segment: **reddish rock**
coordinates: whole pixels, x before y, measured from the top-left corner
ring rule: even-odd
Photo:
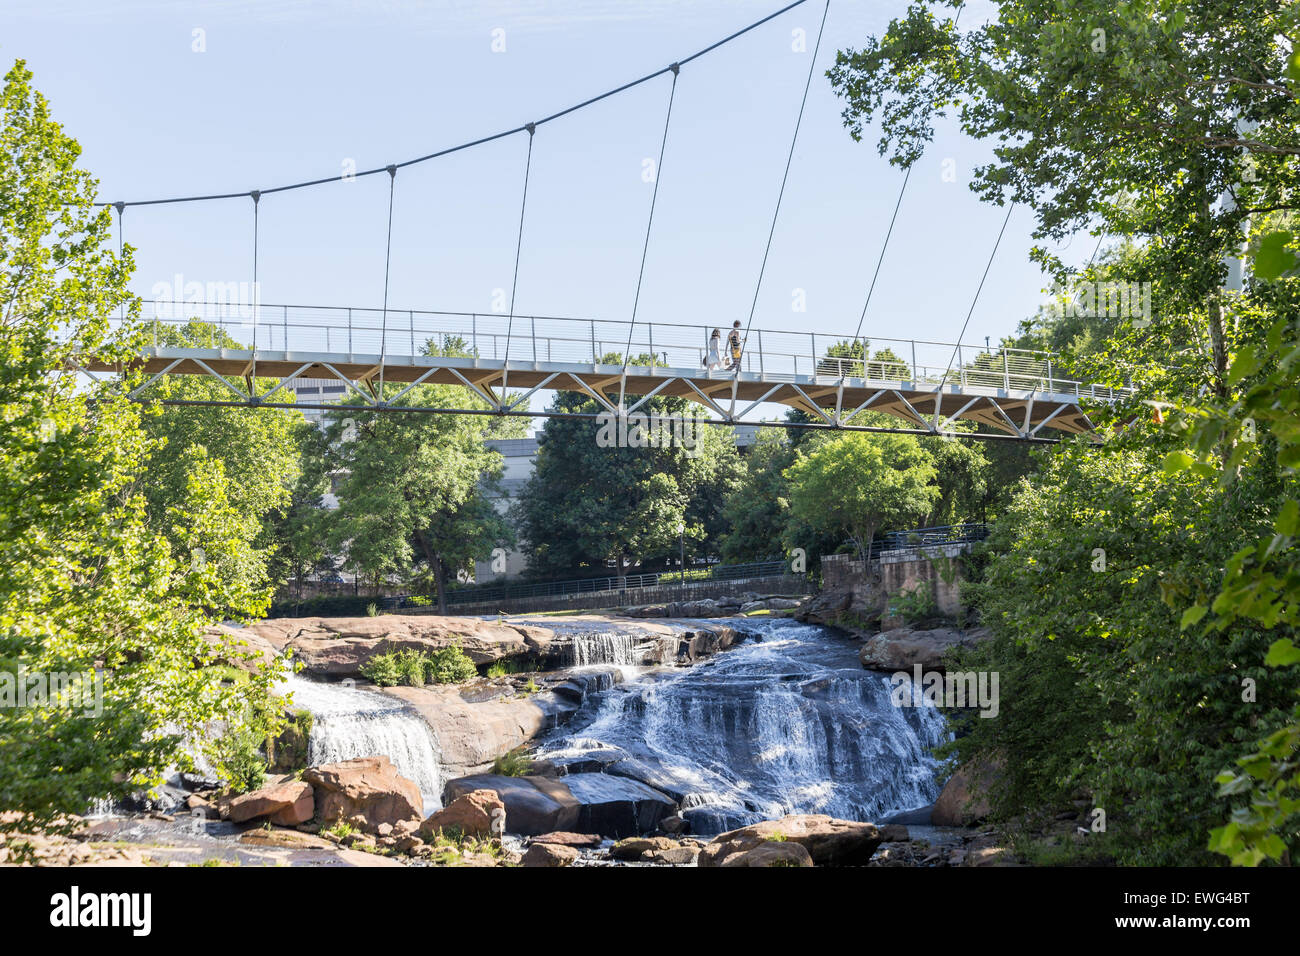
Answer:
[[[599,834],[587,834],[564,831],[554,831],[533,837],[531,843],[548,843],[583,848],[598,848],[604,839]]]
[[[483,838],[493,835],[492,823],[494,815],[505,816],[505,805],[494,790],[478,789],[455,798],[445,807],[429,816],[420,827],[420,835],[427,840],[440,831],[458,829],[462,835]]]
[[[375,756],[349,760],[307,769],[302,778],[314,788],[317,817],[326,824],[340,821],[356,821],[368,832],[375,833],[381,823],[397,824],[404,820],[420,820],[423,803],[418,786],[412,781],[399,775],[387,756]]]
[[[229,820],[238,823],[262,817],[269,817],[272,823],[284,826],[295,826],[306,822],[313,817],[315,810],[314,794],[311,785],[303,781],[286,778],[259,789],[230,799],[227,803]]]
[[[984,763],[973,767],[960,767],[946,783],[931,811],[931,822],[937,826],[970,826],[987,817],[990,811],[987,789],[996,777],[997,770]]]
[[[534,843],[522,857],[521,864],[525,867],[561,867],[570,865],[579,858],[580,852],[577,848],[551,843]]]
[[[752,849],[727,856],[721,866],[726,867],[776,867],[781,866],[810,867],[814,865],[811,855],[801,844],[789,841],[769,841]]]
[[[792,842],[803,846],[816,866],[865,865],[881,842],[879,830],[874,824],[839,820],[823,815],[791,815],[777,820],[765,821],[721,834],[704,847],[697,861],[700,867],[724,866],[731,856],[755,849],[769,842]]]

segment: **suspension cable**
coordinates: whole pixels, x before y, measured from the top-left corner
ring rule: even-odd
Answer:
[[[830,0],[826,0],[805,86],[777,199],[768,236],[742,343],[742,356],[745,351],[748,336],[754,315],[782,201],[812,80],[816,66],[816,60],[829,10]],[[741,368],[738,361],[735,370],[738,375]]]
[[[396,169],[396,165],[390,165],[386,168],[390,176],[390,194],[388,208],[383,299],[383,310],[381,322],[381,357],[379,375],[379,390],[378,395],[379,401],[383,401],[386,358],[386,327],[391,251],[391,242]]]
[[[628,342],[624,352],[623,369],[625,373],[630,361],[633,334],[638,308],[655,209],[667,138],[679,71],[679,64],[675,63],[670,67],[673,76],[658,160],[655,169],[655,177],[640,266],[629,327]],[[651,368],[655,366],[655,358],[651,354]]]
[[[536,126],[533,122],[523,127],[529,134],[519,225],[510,300],[506,343],[503,368],[501,392],[504,399],[508,374],[508,363],[512,332],[513,320],[515,313],[515,300],[525,218],[526,207],[531,165],[531,155]]]
[[[858,340],[882,265],[883,261],[910,177],[912,165],[907,165],[905,174],[887,230],[873,275],[870,284],[859,322],[852,341],[855,346]],[[864,345],[863,364],[863,375],[866,376],[867,363],[868,359],[867,349]],[[841,381],[845,378],[847,366],[841,365]]]
[[[1017,204],[1013,202],[1009,204],[1007,212],[974,295],[967,315],[957,339],[947,367],[936,390],[940,391],[944,386],[960,347],[961,343],[986,279],[1003,236],[1011,214]]]
[[[540,126],[647,82],[705,55],[722,46],[731,42],[802,4],[808,0],[794,0],[779,9],[696,52],[671,64],[549,115],[532,123],[519,126],[394,164],[398,169],[418,164],[513,135],[532,127]],[[265,195],[359,178],[385,172],[389,167],[382,166],[349,174],[319,178],[261,190]],[[124,202],[123,205],[152,205],[232,199],[244,196],[245,192],[224,193]],[[96,202],[98,206],[114,205],[107,202]]]
[[[893,212],[869,288],[859,322],[852,341],[855,346],[862,328],[891,236],[908,183],[914,162],[906,165],[904,178],[901,185]],[[959,7],[953,20],[953,29],[958,26],[964,7]],[[868,356],[866,347],[864,345],[863,366],[863,375],[866,375]],[[841,382],[846,376],[846,366],[842,366]]]

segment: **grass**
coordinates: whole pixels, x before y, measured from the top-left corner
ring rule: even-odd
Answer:
[[[493,663],[485,670],[485,677],[494,678],[520,673],[535,672],[540,670],[535,662],[526,658],[516,657],[499,659]]]
[[[513,777],[524,776],[530,773],[533,767],[533,760],[524,754],[520,748],[497,757],[493,764],[492,773],[497,775]]]
[[[355,828],[345,821],[340,820],[331,826],[326,828],[322,828],[320,832],[322,835],[326,834],[330,834],[342,840],[348,838],[356,832]]]

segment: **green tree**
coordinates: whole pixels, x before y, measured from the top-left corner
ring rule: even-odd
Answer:
[[[784,474],[790,484],[790,518],[815,530],[845,532],[852,540],[859,556],[864,558],[877,531],[888,526],[907,527],[930,513],[939,497],[933,457],[911,436],[854,432],[822,442],[807,454],[802,452]]]
[[[724,504],[722,517],[726,530],[720,548],[722,558],[730,564],[766,560],[782,556],[782,540],[788,521],[788,485],[783,472],[794,462],[794,451],[785,430],[777,428],[762,428],[744,458],[744,473],[735,489]]]
[[[203,608],[220,585],[210,568],[196,567],[147,524],[144,498],[132,489],[152,450],[138,407],[111,385],[89,387],[67,372],[75,359],[89,355],[126,362],[144,341],[135,331],[135,303],[126,291],[133,253],[114,256],[111,212],[93,208],[96,183],[76,165],[80,148],[51,117],[47,100],[31,87],[31,73],[20,60],[6,75],[0,99],[0,393],[0,689],[1,696],[28,690],[27,706],[0,706],[0,805],[20,814],[0,824],[7,831],[54,825],[65,814],[83,812],[94,797],[118,797],[157,782],[168,765],[193,766],[192,751],[217,751],[217,731],[273,730],[278,718],[267,693],[278,671],[263,667],[249,680],[226,684],[214,664],[243,655],[238,647],[203,638]],[[89,680],[37,700],[31,690],[60,674],[90,674]],[[192,473],[191,500],[221,489],[214,472]],[[107,319],[125,304],[129,310],[125,332],[114,332]],[[224,521],[219,501],[203,521]]]
[[[1260,0],[1248,16],[1225,0],[1154,0],[1118,5],[1100,0],[998,0],[996,17],[965,30],[937,11],[961,2],[915,2],[882,36],[840,53],[828,76],[845,103],[844,120],[855,140],[874,122],[880,123],[879,150],[897,165],[908,166],[921,157],[939,116],[953,115],[966,134],[995,143],[994,160],[974,171],[970,187],[988,202],[1028,204],[1037,214],[1036,236],[1058,240],[1086,227],[1144,241],[1146,278],[1168,277],[1156,306],[1162,316],[1191,311],[1200,316],[1209,356],[1204,380],[1217,396],[1225,396],[1228,346],[1221,285],[1226,275],[1225,258],[1240,249],[1242,227],[1252,215],[1295,205],[1300,102],[1283,79],[1300,18],[1296,5],[1285,0]],[[1060,278],[1068,272],[1057,256],[1040,247],[1032,255]]]
[[[273,525],[288,506],[302,469],[297,430],[303,419],[298,411],[269,408],[251,409],[198,405],[157,405],[143,422],[155,450],[139,482],[153,523],[167,534],[175,550],[191,538],[191,477],[201,471],[222,484],[222,497],[230,504],[229,519],[221,524],[224,534],[195,544],[196,552],[229,586],[233,596],[223,606],[239,607],[250,599],[263,611],[274,588],[283,582],[270,580],[268,567],[273,555]],[[145,395],[156,401],[200,402],[229,399],[230,394],[223,385],[203,376],[169,375],[154,383]],[[176,347],[243,347],[212,324],[193,320],[183,326],[161,326],[154,331],[161,343]],[[267,392],[277,383],[260,379],[254,383],[259,393]]]
[[[681,526],[688,556],[717,552],[726,526],[722,516],[723,504],[738,482],[742,467],[730,431],[702,423],[683,399],[654,397],[637,410],[649,417],[566,418],[562,415],[595,416],[602,408],[592,397],[560,391],[550,410],[558,415],[548,419],[540,434],[537,467],[519,498],[515,514],[529,557],[530,572],[537,575],[584,574],[613,564],[621,578],[638,562],[669,561],[677,556]],[[630,364],[649,364],[649,356],[640,356]],[[606,356],[604,361],[618,365],[622,356]],[[606,399],[617,404],[618,395],[610,394]]]
[[[523,430],[522,419],[494,420],[486,416],[415,413],[366,413],[346,407],[332,413],[327,433],[332,467],[336,474],[339,507],[327,515],[332,550],[345,556],[345,565],[379,585],[392,580],[437,593],[440,612],[445,613],[448,579],[472,570],[474,559],[485,559],[494,547],[511,544],[513,536],[507,522],[494,510],[488,496],[501,473],[502,457],[484,444],[486,438],[515,436]],[[405,400],[417,407],[487,407],[457,385],[417,385]],[[464,355],[463,342],[426,343],[427,354]]]

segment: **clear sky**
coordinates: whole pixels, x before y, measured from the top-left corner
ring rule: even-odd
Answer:
[[[233,0],[223,3],[174,0],[7,0],[0,7],[0,58],[25,58],[109,201],[238,191],[339,174],[350,159],[361,169],[403,160],[534,120],[681,58],[784,5],[781,0],[319,0]],[[823,2],[812,0],[681,70],[639,311],[639,319],[720,324],[747,318]],[[540,128],[535,139],[516,312],[625,320],[631,310],[652,186],[643,179],[643,160],[657,155],[671,81],[667,75]],[[833,0],[756,316],[755,328],[853,334],[903,174],[877,155],[874,137],[853,143],[824,73],[838,49],[859,45],[905,9],[905,0]],[[398,172],[389,301],[394,308],[491,311],[493,289],[510,288],[527,137],[522,134]],[[914,170],[863,334],[951,341],[961,327],[1005,210],[978,203],[966,184],[988,150],[948,125]],[[261,203],[260,275],[263,302],[377,307],[382,300],[388,176],[378,176],[267,197]],[[127,209],[125,239],[139,249],[134,291],[146,296],[159,281],[235,282],[251,278],[252,202],[240,200]],[[973,343],[1007,334],[1043,300],[1044,277],[1028,260],[1032,216],[1015,211],[965,338]],[[1086,260],[1096,241],[1079,235],[1065,258]],[[963,17],[976,23],[992,6],[975,2]],[[793,50],[797,29],[807,32],[807,52]],[[807,296],[804,314],[792,310],[797,288]],[[944,181],[944,160],[956,171],[955,182]]]

